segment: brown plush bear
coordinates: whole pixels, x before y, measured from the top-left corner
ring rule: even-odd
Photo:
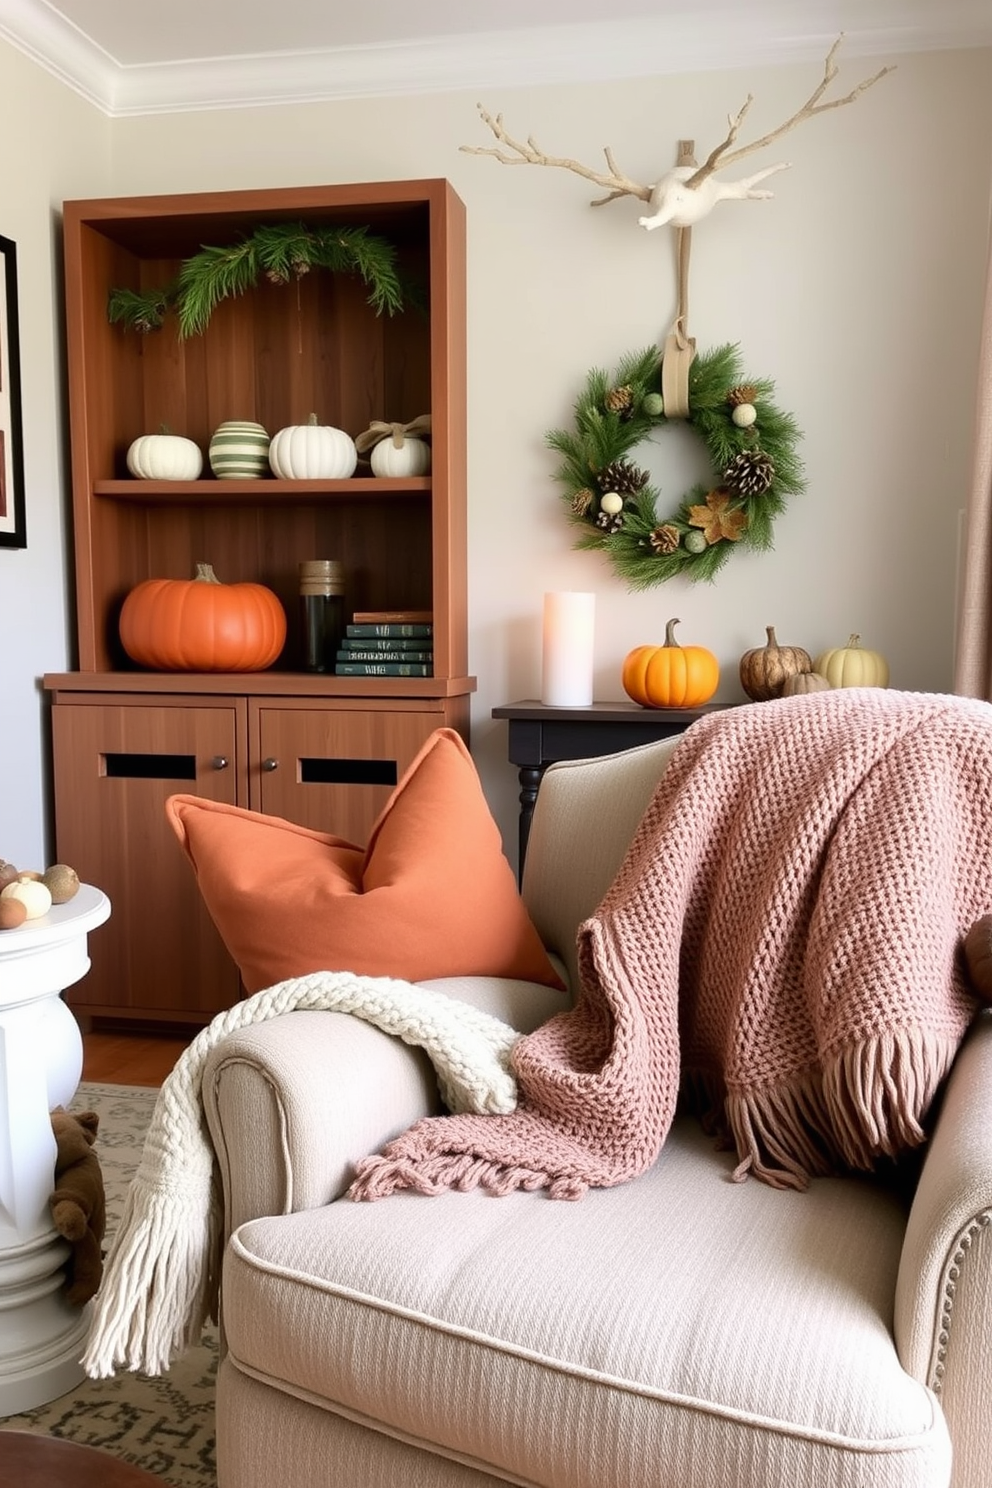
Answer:
[[[97,1112],[87,1111],[73,1115],[58,1107],[50,1116],[56,1143],[55,1187],[49,1202],[54,1223],[59,1233],[70,1242],[72,1249],[65,1271],[64,1292],[69,1303],[82,1305],[97,1293],[102,1277],[103,1260],[101,1247],[106,1225],[104,1184],[99,1161],[93,1149],[99,1120]]]

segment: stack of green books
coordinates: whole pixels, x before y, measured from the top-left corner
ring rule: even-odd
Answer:
[[[357,611],[348,625],[336,657],[335,674],[343,676],[388,676],[425,677],[433,675],[433,625],[430,611]]]

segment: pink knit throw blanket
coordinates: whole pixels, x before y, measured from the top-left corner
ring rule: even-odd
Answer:
[[[865,688],[830,691],[726,710],[695,723],[675,750],[608,895],[579,932],[580,989],[575,1006],[516,1043],[512,1057],[521,1099],[513,1115],[429,1117],[358,1166],[352,1197],[371,1200],[405,1187],[426,1194],[482,1186],[495,1193],[542,1188],[564,1199],[630,1179],[654,1162],[673,1120],[680,1084],[700,1097],[738,1153],[738,1178],[749,1171],[775,1186],[805,1187],[810,1175],[861,1168],[923,1142],[925,1114],[979,1004],[964,979],[961,936],[992,903],[992,706],[962,698]]]

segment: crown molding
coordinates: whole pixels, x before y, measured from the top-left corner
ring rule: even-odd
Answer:
[[[110,117],[293,104],[351,98],[599,81],[821,60],[838,33],[838,16],[846,22],[844,56],[877,56],[992,45],[992,8],[986,0],[901,0],[803,0],[801,28],[795,0],[760,0],[746,7],[730,3],[693,14],[688,10],[648,19],[560,25],[329,50],[183,60],[151,65],[123,66],[40,0],[0,0],[0,36]]]

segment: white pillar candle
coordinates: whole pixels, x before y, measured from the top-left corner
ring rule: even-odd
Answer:
[[[543,637],[542,703],[548,706],[589,706],[593,699],[593,657],[595,594],[570,591],[548,593],[544,596]]]

